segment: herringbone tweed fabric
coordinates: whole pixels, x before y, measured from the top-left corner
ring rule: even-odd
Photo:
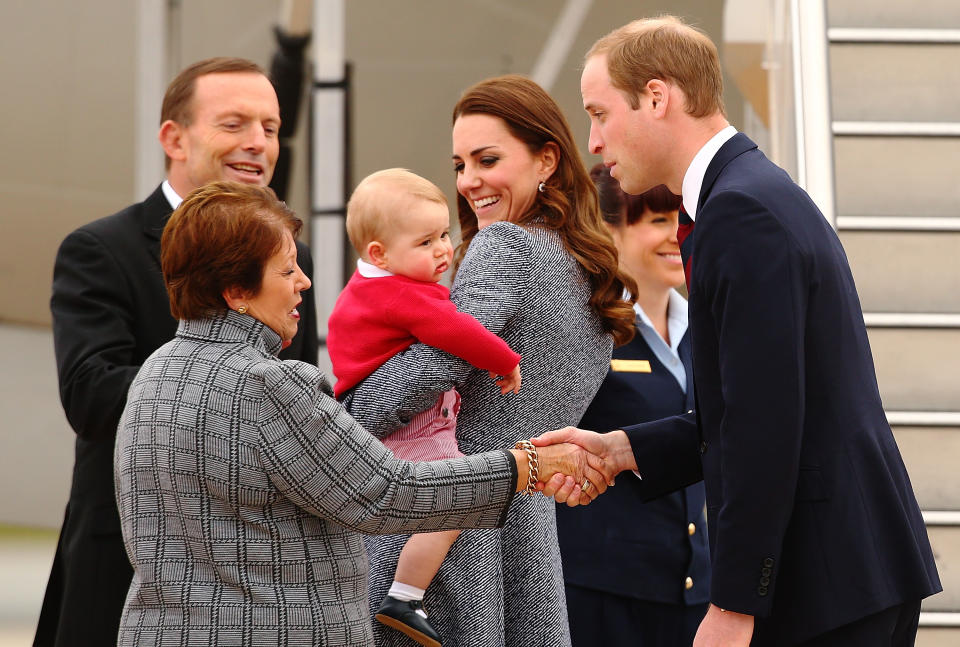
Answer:
[[[460,309],[473,315],[521,354],[522,387],[519,394],[502,396],[487,374],[442,351],[418,343],[389,361],[354,390],[347,404],[353,414],[379,436],[389,432],[420,409],[428,408],[442,391],[456,385],[463,398],[456,432],[460,449],[467,455],[513,444],[516,440],[577,422],[601,384],[608,368],[612,342],[588,302],[591,291],[582,271],[555,233],[534,226],[528,229],[509,223],[495,223],[481,230],[473,240],[452,288],[452,298]],[[503,530],[465,531],[456,542],[427,591],[425,606],[447,647],[562,646],[570,643],[553,501],[539,496],[519,498],[511,507]],[[371,604],[376,607],[388,589],[406,536],[383,536],[366,540],[371,563]],[[400,633],[373,623],[379,645],[414,645]]]
[[[119,645],[241,645],[352,646],[373,644],[368,602],[367,562],[360,534],[499,526],[514,492],[516,468],[512,458],[503,451],[433,463],[411,463],[398,460],[336,403],[320,370],[306,363],[277,360],[281,340],[273,331],[249,316],[228,312],[208,320],[181,322],[175,339],[158,349],[144,364],[132,386],[119,427],[115,456],[115,478],[125,546],[135,571],[121,621]]]

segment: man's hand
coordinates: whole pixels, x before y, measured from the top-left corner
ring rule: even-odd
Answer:
[[[501,394],[505,394],[511,392],[515,394],[519,392],[521,385],[521,376],[519,364],[508,374],[501,376],[492,371],[489,372],[490,377],[495,380],[501,390]]]
[[[752,637],[754,626],[754,616],[728,611],[724,611],[711,603],[708,611],[698,629],[692,647],[748,647]]]
[[[567,442],[577,444],[589,452],[588,461],[598,458],[603,460],[603,467],[594,467],[608,476],[607,485],[614,485],[616,475],[623,470],[636,470],[636,463],[628,438],[621,429],[605,434],[601,434],[572,427],[566,427],[561,429],[548,432],[531,440],[534,445],[543,447],[556,443]],[[577,505],[570,501],[571,496],[582,500],[582,494],[574,489],[569,480],[556,475],[551,479],[545,481],[542,490],[545,495],[552,496],[559,502],[566,502],[570,505]]]
[[[586,505],[606,490],[608,480],[614,476],[603,459],[591,454],[578,445],[569,443],[562,443],[538,448],[539,462],[539,479],[538,488],[547,495],[556,497],[555,492],[561,492],[562,499],[558,499],[559,503],[566,502],[568,506]],[[560,484],[549,493],[541,487],[543,481]]]

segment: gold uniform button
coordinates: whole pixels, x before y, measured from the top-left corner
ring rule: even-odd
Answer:
[[[694,523],[690,522],[687,529],[688,531],[688,535],[694,535],[696,531],[696,527]]]
[[[690,590],[693,586],[693,581],[691,577],[686,577],[685,582],[685,589]]]

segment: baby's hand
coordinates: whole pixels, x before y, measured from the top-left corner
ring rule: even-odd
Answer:
[[[489,373],[490,377],[495,380],[501,389],[501,394],[505,394],[509,392],[518,393],[521,386],[521,377],[519,363],[508,375],[500,376],[491,370]]]

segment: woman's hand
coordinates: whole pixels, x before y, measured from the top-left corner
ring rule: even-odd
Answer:
[[[601,471],[608,476],[607,485],[614,485],[616,475],[625,470],[636,470],[636,463],[628,437],[622,430],[601,434],[572,427],[567,427],[549,432],[530,440],[541,452],[552,443],[575,443],[584,448],[594,461],[603,461]],[[566,502],[571,506],[570,499],[583,503],[581,493],[575,490],[574,484],[559,474],[550,479],[541,478],[538,487],[546,496],[552,496],[559,502]]]
[[[569,443],[564,443],[537,448],[539,467],[538,479],[541,484],[564,477],[564,483],[573,487],[565,501],[569,506],[586,505],[606,490],[608,482],[614,475],[608,467],[605,460],[590,453],[577,445]]]

